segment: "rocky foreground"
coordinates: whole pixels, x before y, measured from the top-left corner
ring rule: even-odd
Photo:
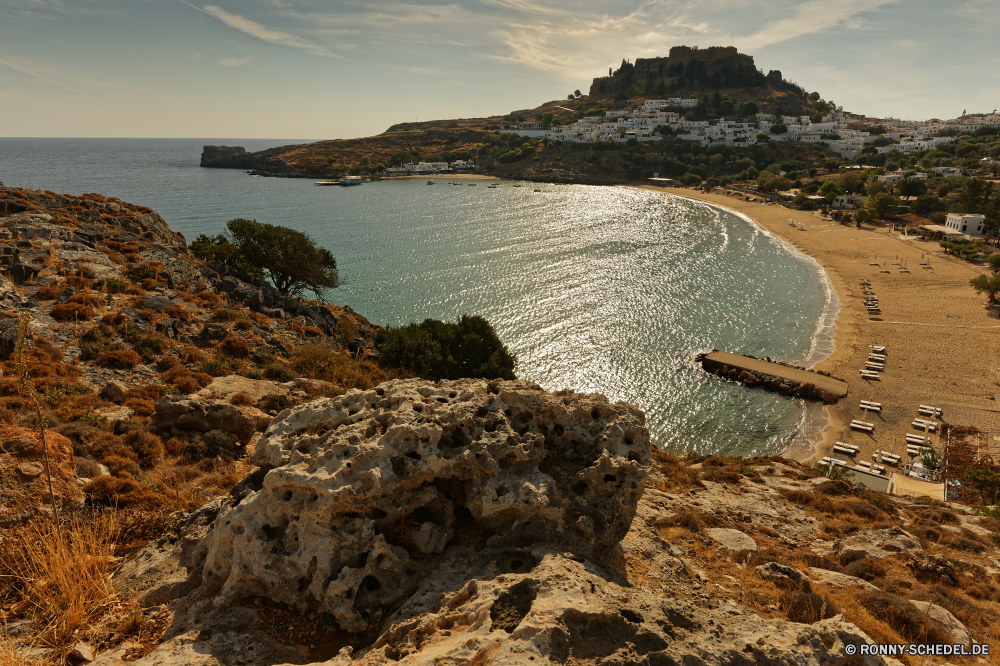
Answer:
[[[522,663],[667,664],[776,664],[899,663],[892,657],[849,656],[848,647],[866,643],[1000,644],[1000,522],[960,505],[893,498],[820,476],[812,469],[784,459],[673,458],[651,447],[642,411],[597,395],[546,391],[525,381],[394,379],[372,363],[374,327],[348,309],[283,298],[264,285],[187,256],[185,243],[154,212],[93,194],[83,198],[0,188],[4,269],[0,331],[0,619],[0,663],[186,665]],[[17,315],[32,315],[28,371],[45,414],[55,494],[72,540],[85,533],[69,521],[95,522],[116,505],[119,530],[104,553],[71,558],[56,571],[98,571],[107,588],[78,606],[47,605],[62,576],[23,574],[31,546],[51,539],[47,490],[34,406],[18,381]],[[925,658],[902,655],[902,663],[925,663]]]

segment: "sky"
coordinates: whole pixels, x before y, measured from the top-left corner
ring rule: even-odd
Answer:
[[[666,56],[671,46],[734,45],[766,73],[772,69],[851,112],[908,119],[953,118],[964,112],[991,112],[1000,105],[1000,71],[995,62],[1000,16],[999,0],[573,0],[472,0],[451,2],[383,0],[119,0],[0,0],[0,137],[211,137],[331,139],[374,135],[399,122],[489,116],[535,107],[579,89],[586,93],[592,80],[628,58]]]

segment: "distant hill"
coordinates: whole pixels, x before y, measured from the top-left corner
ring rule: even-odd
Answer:
[[[760,147],[755,154],[725,160],[726,169],[702,164],[700,146],[688,149],[686,142],[670,138],[659,146],[643,146],[642,150],[658,153],[638,161],[605,151],[600,159],[590,155],[591,147],[582,144],[555,146],[497,132],[518,122],[535,121],[547,126],[570,123],[584,115],[666,97],[697,98],[703,102],[690,112],[699,120],[738,117],[760,111],[779,115],[818,115],[834,109],[833,104],[789,81],[776,69],[765,74],[755,66],[752,56],[740,53],[733,47],[700,48],[681,46],[671,48],[667,57],[639,58],[633,64],[624,59],[617,70],[609,69],[608,76],[594,78],[588,95],[570,94],[567,99],[550,101],[537,107],[489,117],[398,123],[377,136],[279,147],[251,154],[235,148],[206,147],[201,166],[250,170],[269,176],[331,178],[343,173],[369,174],[410,161],[449,161],[474,158],[496,175],[561,182],[614,183],[640,179],[656,173],[684,176],[691,168],[721,177],[745,172],[747,167],[735,168],[735,163],[748,158],[756,165],[793,161],[806,165],[794,170],[816,166],[833,156],[813,148],[802,150],[796,145]]]

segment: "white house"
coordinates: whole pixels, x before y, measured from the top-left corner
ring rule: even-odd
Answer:
[[[973,236],[980,236],[984,235],[985,216],[981,214],[968,214],[948,213],[945,226],[958,232]]]

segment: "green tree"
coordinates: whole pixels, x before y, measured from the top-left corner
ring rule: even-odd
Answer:
[[[994,253],[988,256],[985,262],[990,266],[994,273],[1000,273],[1000,253]]]
[[[895,215],[898,210],[899,204],[899,200],[894,196],[887,192],[879,192],[879,193],[869,196],[865,203],[865,208],[872,214],[873,218],[883,219],[887,217]]]
[[[969,281],[977,293],[985,294],[990,304],[994,304],[1000,301],[1000,273],[994,273],[989,275],[985,274],[979,275]]]
[[[335,288],[341,284],[335,259],[329,250],[317,246],[313,240],[304,233],[285,227],[260,223],[255,220],[236,219],[228,221],[226,239],[238,248],[243,257],[253,265],[261,267],[266,272],[273,285],[284,294],[297,297],[311,291],[319,300],[324,300],[324,290]]]
[[[900,182],[898,187],[900,195],[905,196],[918,196],[923,195],[926,191],[926,186],[922,181],[915,179],[905,179]]]
[[[516,358],[499,339],[490,323],[484,317],[464,315],[453,323],[430,319],[400,327],[391,327],[379,333],[376,340],[381,355],[379,363],[391,367],[402,367],[432,379],[486,378],[491,379],[515,379]]]
[[[836,197],[842,194],[842,193],[834,181],[828,180],[823,183],[819,190],[819,193],[826,198],[828,202],[832,202]]]
[[[775,134],[780,135],[788,132],[787,126],[779,123],[771,126],[770,131],[771,134]]]
[[[211,261],[223,263],[237,271],[249,274],[256,278],[261,279],[265,278],[263,269],[249,261],[241,252],[239,248],[228,240],[226,236],[221,234],[211,237],[201,233],[189,246],[189,250],[194,257],[207,261]]]

